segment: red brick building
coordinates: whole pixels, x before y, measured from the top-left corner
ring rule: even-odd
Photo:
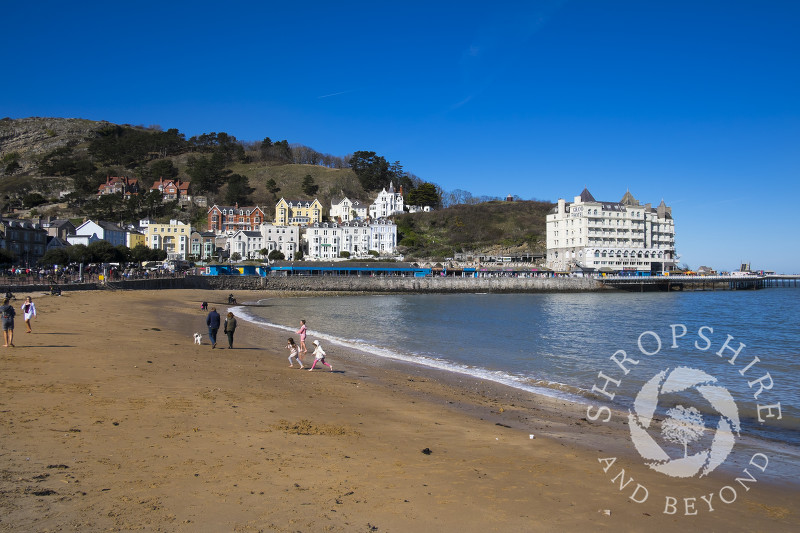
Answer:
[[[186,202],[190,201],[189,190],[189,182],[184,182],[178,179],[164,179],[163,177],[154,183],[150,190],[152,191],[157,190],[161,192],[164,201],[173,201],[177,200]]]
[[[139,184],[138,179],[125,177],[107,177],[106,182],[98,187],[98,196],[119,193],[127,196],[139,192]]]
[[[265,214],[261,208],[257,206],[253,206],[241,207],[237,204],[233,206],[223,206],[215,205],[208,209],[208,230],[218,234],[226,232],[233,232],[241,230],[250,231],[258,231],[261,224],[265,222]]]

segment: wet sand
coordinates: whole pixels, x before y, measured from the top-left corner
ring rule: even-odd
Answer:
[[[336,372],[289,369],[283,331],[268,331],[239,320],[234,350],[210,348],[199,302],[206,300],[223,314],[226,291],[66,291],[62,297],[33,294],[39,314],[29,335],[18,319],[14,348],[0,348],[0,531],[460,531],[686,531],[798,531],[798,489],[770,483],[768,472],[750,469],[759,481],[739,484],[731,472],[716,471],[704,479],[674,479],[648,469],[632,448],[626,427],[588,422],[585,406],[407,365],[374,361],[358,353],[325,346]],[[265,297],[265,293],[238,293],[239,302]],[[719,497],[730,499],[726,485],[736,488],[736,500],[726,505]],[[203,346],[193,344],[193,332],[203,333]],[[607,470],[599,458],[618,458]],[[712,512],[701,496],[711,494]],[[228,346],[221,332],[217,346]]]

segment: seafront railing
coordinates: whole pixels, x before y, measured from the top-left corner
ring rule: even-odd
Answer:
[[[116,272],[105,275],[101,273],[66,273],[58,275],[28,274],[24,273],[0,276],[0,289],[7,289],[16,287],[21,288],[33,286],[51,286],[64,288],[71,285],[80,284],[100,284],[104,282],[122,282],[161,279],[177,279],[186,277],[186,273],[159,272],[139,272],[128,274],[116,273]]]

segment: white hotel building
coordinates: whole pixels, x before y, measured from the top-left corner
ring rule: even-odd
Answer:
[[[352,258],[362,258],[370,256],[369,252],[373,250],[384,256],[394,254],[397,246],[397,227],[392,221],[384,219],[369,221],[353,221],[339,224],[335,222],[314,223],[308,226],[303,237],[306,243],[307,255],[308,259],[322,259],[327,260],[339,258],[342,252],[348,252]]]
[[[650,204],[642,205],[627,191],[620,202],[596,201],[589,191],[585,189],[572,203],[566,203],[564,199],[559,199],[557,206],[546,216],[547,249],[546,267],[559,272],[584,271],[614,272],[623,271],[635,271],[660,272],[674,269],[678,257],[675,251],[675,229],[670,208],[662,201],[655,209]]]
[[[241,230],[234,233],[228,237],[226,247],[231,255],[237,252],[242,259],[267,259],[261,256],[261,251],[266,250],[267,257],[274,250],[280,251],[284,256],[286,260],[293,261],[300,246],[300,228],[296,226],[279,226],[268,223],[264,223],[259,226],[259,231],[249,231]]]

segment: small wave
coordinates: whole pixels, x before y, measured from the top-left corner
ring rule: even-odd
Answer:
[[[586,403],[586,396],[589,391],[557,382],[537,379],[527,376],[512,374],[504,371],[466,365],[450,361],[446,359],[420,354],[408,354],[375,345],[360,339],[349,339],[314,331],[314,339],[320,339],[332,344],[363,352],[376,357],[418,365],[505,385],[520,390],[549,397],[581,403]],[[262,318],[249,313],[246,308],[237,308],[238,317],[261,327],[271,328],[294,333],[296,328],[270,322]]]

